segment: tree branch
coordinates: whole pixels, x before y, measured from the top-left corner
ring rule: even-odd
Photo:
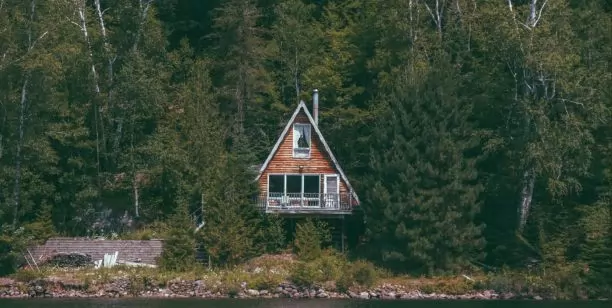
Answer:
[[[133,51],[137,51],[137,46],[139,42],[140,37],[147,17],[149,8],[152,1],[153,0],[139,0],[139,5],[141,13],[141,19],[133,47]],[[143,1],[144,3],[145,1],[144,6],[143,5]]]
[[[543,10],[546,5],[548,1],[549,0],[545,0],[542,6],[539,11],[537,18],[534,23],[532,27],[535,27],[539,21],[542,15]]]

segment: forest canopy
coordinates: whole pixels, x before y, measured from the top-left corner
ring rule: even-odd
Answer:
[[[320,128],[361,199],[365,227],[360,244],[367,257],[391,268],[432,273],[458,270],[470,266],[523,266],[529,257],[550,265],[584,261],[594,272],[610,270],[612,239],[612,137],[610,110],[612,102],[612,5],[606,0],[506,1],[456,0],[316,0],[129,0],[0,0],[0,221],[4,244],[16,238],[38,240],[51,235],[84,236],[125,232],[159,222],[176,221],[204,202],[210,209],[205,242],[212,246],[223,236],[233,236],[235,246],[215,248],[220,263],[247,255],[224,253],[259,245],[255,224],[261,224],[248,199],[254,191],[250,166],[262,163],[299,100],[310,101],[313,88],[320,90]]]

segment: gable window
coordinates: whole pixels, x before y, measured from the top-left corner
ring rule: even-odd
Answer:
[[[311,142],[311,126],[312,125],[308,124],[297,123],[293,125],[293,157],[298,158],[310,158]]]

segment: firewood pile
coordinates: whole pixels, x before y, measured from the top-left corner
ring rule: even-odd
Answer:
[[[61,267],[79,267],[91,265],[93,264],[91,255],[80,253],[75,252],[71,253],[59,253],[54,255],[43,263],[46,265]]]

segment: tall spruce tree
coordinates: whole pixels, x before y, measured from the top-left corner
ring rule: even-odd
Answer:
[[[385,97],[387,109],[376,129],[375,137],[379,141],[373,144],[371,163],[373,189],[367,193],[366,215],[367,231],[373,245],[378,246],[383,261],[395,267],[431,273],[458,270],[470,265],[470,261],[481,258],[484,241],[481,234],[482,227],[476,224],[474,219],[480,208],[479,197],[482,187],[477,181],[476,158],[473,151],[478,144],[474,129],[468,121],[471,111],[471,103],[457,99],[461,84],[456,70],[447,59],[441,56],[427,76],[419,83],[409,83],[400,72],[391,93]]]

